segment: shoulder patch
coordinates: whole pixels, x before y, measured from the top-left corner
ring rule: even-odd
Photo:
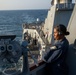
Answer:
[[[54,50],[58,48],[55,46],[50,47],[51,50]]]

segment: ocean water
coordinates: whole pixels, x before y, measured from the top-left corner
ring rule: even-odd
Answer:
[[[22,39],[22,24],[25,23],[31,23],[36,22],[36,20],[38,17],[40,21],[45,21],[45,19],[47,16],[47,14],[48,10],[8,10],[10,11],[6,10],[8,11],[0,11],[0,35],[13,34],[15,34],[17,36],[16,39],[21,41]]]

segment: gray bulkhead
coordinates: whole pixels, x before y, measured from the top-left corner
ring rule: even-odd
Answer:
[[[69,37],[68,35],[67,38],[69,40],[70,46],[69,48],[67,61],[69,68],[69,75],[76,75],[76,40],[75,42],[76,36],[76,6],[75,4],[74,10],[70,19],[68,26],[68,30],[70,33]]]

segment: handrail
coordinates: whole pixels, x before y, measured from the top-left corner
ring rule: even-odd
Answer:
[[[63,4],[57,4],[57,10],[73,10],[74,4],[70,3],[67,3]]]
[[[45,64],[45,62],[41,60],[39,61],[38,62],[38,66],[34,65],[36,64],[31,64],[29,67],[30,71],[31,71],[39,67],[44,64]]]

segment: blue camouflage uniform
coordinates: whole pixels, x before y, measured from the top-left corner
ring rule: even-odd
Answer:
[[[46,62],[47,67],[46,68],[49,74],[47,75],[68,75],[68,68],[66,64],[67,52],[68,52],[69,44],[67,39],[65,38],[62,40],[56,40],[53,46],[49,48],[51,49],[45,54],[44,59]]]

